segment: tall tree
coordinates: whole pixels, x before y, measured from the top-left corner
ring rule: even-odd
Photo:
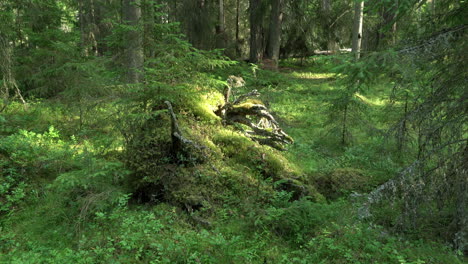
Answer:
[[[13,74],[12,65],[12,48],[10,43],[5,34],[0,33],[0,54],[2,59],[0,65],[0,72],[2,76],[1,83],[3,84],[0,88],[0,94],[3,100],[3,102],[0,108],[0,112],[4,110],[8,103],[10,99],[10,92],[14,92],[15,96],[13,97],[18,97],[25,105],[26,103],[22,96],[16,81]]]
[[[217,24],[219,20],[218,12],[214,7],[218,8],[217,1],[197,0],[184,0],[183,4],[180,7],[179,18],[185,30],[185,33],[190,43],[195,47],[199,49],[213,49],[216,45],[215,41],[217,36],[215,30]]]
[[[26,103],[22,96],[16,81],[15,76],[13,70],[13,46],[14,41],[12,41],[14,34],[15,34],[10,27],[10,26],[14,20],[12,13],[13,7],[9,5],[11,3],[0,3],[0,10],[4,11],[0,13],[0,78],[0,94],[2,102],[0,102],[0,112],[2,112],[8,104],[10,97],[10,92],[15,93],[14,97],[18,97],[25,105]]]
[[[143,77],[142,71],[143,71],[144,56],[143,53],[143,44],[142,31],[140,28],[141,8],[140,5],[141,4],[140,0],[123,0],[123,19],[125,24],[131,27],[127,32],[125,37],[126,45],[125,56],[126,54],[127,78],[128,83],[138,83],[142,81]]]
[[[220,32],[224,32],[225,30],[225,19],[224,6],[224,2],[223,0],[219,0],[219,30]]]
[[[216,41],[216,47],[219,48],[225,48],[226,46],[227,39],[226,38],[226,34],[225,29],[226,31],[225,18],[225,10],[224,1],[222,0],[218,0],[219,9],[218,20],[218,24],[216,28],[216,32],[217,36]]]
[[[95,7],[94,0],[79,0],[79,21],[81,37],[81,48],[83,56],[94,55],[98,55],[98,46],[96,38],[96,31],[97,29],[95,13]]]
[[[354,17],[353,34],[352,47],[352,51],[355,55],[355,59],[357,60],[360,58],[361,48],[362,35],[363,21],[363,17],[364,1],[362,0],[357,0],[355,3]]]
[[[261,61],[263,53],[263,41],[262,34],[263,26],[262,15],[263,17],[261,5],[262,5],[262,0],[250,0],[250,7],[249,5],[250,13],[250,55],[249,60],[252,64]]]
[[[236,56],[241,56],[241,52],[240,35],[240,0],[236,0],[236,26],[235,30],[236,52]]]
[[[156,10],[155,7],[155,2],[152,0],[143,0],[143,8],[142,13],[144,25],[143,31],[143,45],[145,58],[150,58],[154,57],[155,53],[154,46],[154,36],[155,22],[156,24],[155,17]]]
[[[270,18],[269,33],[267,55],[269,59],[273,60],[275,67],[277,67],[281,42],[281,28],[282,24],[283,16],[282,10],[283,0],[272,0],[271,14]]]

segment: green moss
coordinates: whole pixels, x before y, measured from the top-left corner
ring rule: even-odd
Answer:
[[[194,115],[198,117],[204,121],[215,121],[221,119],[214,113],[220,105],[224,104],[224,96],[220,92],[216,91],[212,91],[204,93],[200,96],[199,100],[194,101],[190,104],[187,104],[190,108]]]
[[[367,136],[364,130],[354,135],[362,145],[344,148],[336,145],[336,135],[324,126],[328,98],[336,95],[335,86],[329,75],[317,72],[273,73],[260,71],[255,79],[246,66],[238,71],[246,73],[247,87],[257,86],[285,131],[295,138],[295,142],[286,153],[262,146],[230,127],[224,127],[214,112],[223,101],[223,96],[204,80],[176,89],[171,85],[142,95],[140,89],[136,94],[140,104],[131,103],[123,108],[110,104],[104,104],[94,111],[94,115],[78,132],[76,114],[60,110],[66,107],[47,102],[34,104],[26,111],[16,104],[2,115],[1,125],[15,131],[0,133],[13,134],[21,127],[41,133],[26,132],[1,139],[0,178],[16,173],[15,177],[0,183],[21,191],[27,186],[27,195],[8,207],[8,213],[0,215],[0,262],[14,263],[201,263],[368,263],[377,261],[383,263],[463,263],[446,249],[426,241],[414,242],[392,235],[379,226],[356,222],[356,207],[345,199],[352,191],[365,192],[392,175],[398,167],[386,154],[390,149],[380,147],[381,139]],[[170,120],[164,105],[160,105],[163,99],[173,101],[182,132],[188,138],[207,147],[203,162],[174,163],[168,156],[170,145]],[[394,226],[397,218],[389,206],[374,216],[381,225]],[[365,97],[372,101],[372,123],[384,121],[385,113],[372,94]],[[123,113],[135,123],[126,127],[111,115],[116,112]],[[56,138],[52,132],[43,133],[52,122],[60,131],[65,130],[65,136]],[[140,204],[138,199],[130,199],[140,191],[145,192],[152,201]],[[132,131],[133,138],[124,145],[125,139],[119,130]],[[247,101],[241,107],[251,106],[259,101]],[[379,123],[380,128],[385,128],[387,123]],[[155,115],[153,122],[144,123]],[[200,219],[211,224],[200,224]],[[127,146],[127,155],[121,153]],[[3,193],[15,193],[9,189]],[[434,225],[442,222],[434,219]]]

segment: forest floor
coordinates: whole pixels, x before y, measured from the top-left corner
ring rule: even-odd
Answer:
[[[132,155],[148,155],[159,158],[155,165],[141,158],[135,160],[122,152],[124,139],[116,127],[120,123],[115,117],[123,112],[113,98],[88,106],[72,107],[60,99],[32,102],[27,109],[14,102],[0,117],[0,168],[5,178],[0,186],[0,263],[401,263],[411,264],[434,263],[463,263],[462,259],[446,246],[430,238],[414,240],[410,232],[404,235],[394,232],[397,221],[390,207],[379,212],[371,221],[358,220],[359,194],[368,192],[394,176],[405,165],[405,160],[386,139],[385,129],[392,118],[386,107],[391,101],[383,99],[390,86],[383,84],[357,98],[365,107],[351,114],[346,144],[342,144],[342,117],[336,110],[336,99],[342,91],[336,82],[334,74],[315,65],[300,66],[285,64],[280,72],[258,70],[253,74],[248,66],[238,66],[235,71],[244,77],[248,84],[236,94],[256,89],[261,93],[259,99],[267,105],[282,127],[296,141],[283,152],[253,142],[231,127],[225,127],[210,113],[203,115],[198,112],[216,108],[216,100],[210,103],[194,101],[185,105],[173,99],[184,132],[209,147],[212,153],[209,161],[201,164],[178,166],[165,160],[163,147],[168,141],[169,118],[162,111],[152,131],[159,134],[136,146]],[[127,167],[128,159],[146,172],[150,171],[137,189],[129,181],[135,180],[135,174]],[[295,182],[311,190],[297,197],[281,184]],[[222,97],[219,89],[210,89],[206,96]],[[192,110],[194,105],[208,105],[201,110]],[[147,184],[156,181],[165,186]]]

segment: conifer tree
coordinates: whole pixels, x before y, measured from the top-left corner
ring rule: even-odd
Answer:
[[[143,53],[143,42],[141,26],[140,20],[141,16],[141,0],[124,0],[123,3],[122,10],[124,23],[129,26],[126,35],[125,41],[126,41],[125,58],[127,70],[127,81],[130,83],[138,83],[142,81],[143,77],[142,71],[143,71],[144,54]]]

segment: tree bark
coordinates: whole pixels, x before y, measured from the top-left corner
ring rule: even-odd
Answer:
[[[13,48],[7,35],[1,32],[0,33],[0,73],[1,79],[0,95],[3,102],[0,103],[0,113],[7,107],[10,99],[10,92],[14,92],[16,97],[18,97],[25,106],[27,104],[22,96],[18,86],[15,79],[13,71]]]
[[[97,30],[98,32],[95,14],[95,5],[94,0],[79,0],[79,18],[81,38],[81,47],[82,55],[85,57],[92,55],[97,56],[99,52],[98,49],[97,36]]]
[[[146,58],[153,58],[155,55],[154,40],[155,42],[153,34],[156,22],[155,21],[155,13],[156,13],[154,1],[150,0],[143,0],[144,2],[142,13],[143,14],[144,28],[144,35],[143,42],[144,54]]]
[[[240,0],[237,0],[236,3],[236,27],[235,31],[236,45],[236,55],[237,57],[241,57],[242,56],[241,52],[240,35],[239,36],[240,31],[239,27],[240,19]]]
[[[355,3],[354,23],[353,30],[352,52],[355,54],[355,59],[359,61],[361,50],[362,33],[363,23],[363,16],[364,2],[361,0],[357,0]]]
[[[218,20],[218,24],[216,28],[217,37],[216,40],[216,47],[219,48],[225,48],[226,46],[227,38],[226,40],[225,25],[225,18],[224,5],[224,1],[222,0],[218,0],[219,8]]]
[[[252,64],[261,61],[263,53],[263,49],[262,28],[263,30],[262,21],[261,4],[262,0],[250,0],[250,41],[250,55],[249,60]]]
[[[178,11],[177,13],[178,5],[178,0],[173,0],[174,4],[173,17],[173,22],[177,22],[178,20]]]
[[[143,44],[142,31],[140,27],[141,9],[140,4],[141,4],[140,0],[123,0],[123,19],[125,24],[132,27],[132,28],[128,30],[125,37],[126,45],[125,56],[126,54],[127,82],[132,83],[138,83],[142,81],[143,77],[142,71],[143,71],[144,56],[143,53]]]
[[[274,63],[274,67],[277,68],[279,58],[279,54],[281,42],[281,28],[283,16],[282,10],[283,0],[272,0],[272,6],[270,19],[269,36],[269,40],[267,54],[269,59],[271,59]]]
[[[223,0],[219,0],[219,30],[220,32],[224,32],[225,30],[225,21],[224,6],[224,2]]]

